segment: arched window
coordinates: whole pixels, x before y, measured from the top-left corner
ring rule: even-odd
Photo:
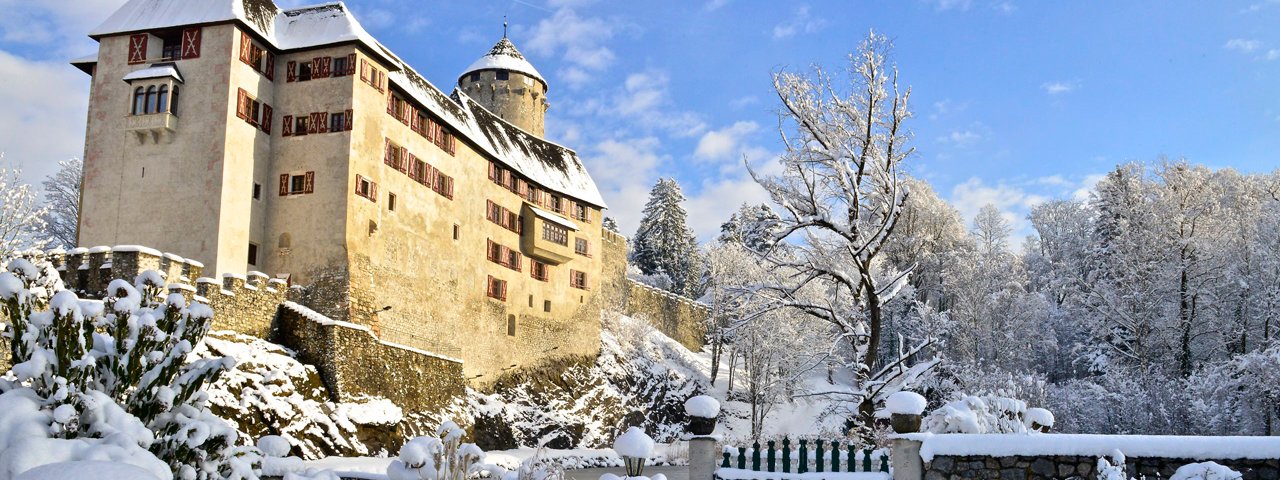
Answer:
[[[133,112],[134,115],[140,115],[145,113],[145,88],[140,86],[135,89]]]
[[[146,101],[146,109],[145,113],[156,113],[157,109],[157,89],[154,85],[147,88]]]
[[[278,238],[278,248],[283,249],[291,248],[291,237],[289,233],[282,233]]]
[[[178,113],[178,108],[179,88],[176,84],[172,90],[171,97],[169,103],[169,107],[170,113],[176,116]]]
[[[163,85],[159,88],[158,99],[158,106],[156,112],[161,113],[168,111],[169,107],[169,89],[168,85]]]

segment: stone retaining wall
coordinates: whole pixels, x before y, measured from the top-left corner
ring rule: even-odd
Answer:
[[[336,401],[348,401],[365,395],[386,397],[408,413],[436,412],[456,397],[465,394],[465,384],[461,361],[408,347],[380,341],[367,326],[332,320],[297,304],[287,302],[281,306],[272,341],[293,348],[302,362],[316,366],[332,398]]]
[[[1002,457],[980,456],[948,456],[938,455],[925,465],[925,480],[987,479],[991,480],[1092,479],[1096,477],[1097,457],[1075,456],[1016,456]],[[1200,462],[1204,460],[1169,458],[1149,458],[1127,457],[1126,462],[1127,475],[1132,478],[1169,478],[1180,466]],[[1242,473],[1244,480],[1260,480],[1280,478],[1280,460],[1262,460],[1234,459],[1236,460],[1213,460]]]
[[[602,237],[604,260],[602,271],[603,280],[601,284],[604,306],[616,308],[625,315],[647,321],[660,331],[695,352],[703,349],[710,310],[706,305],[685,297],[637,282],[626,277],[628,247],[626,238],[619,234],[605,230]]]

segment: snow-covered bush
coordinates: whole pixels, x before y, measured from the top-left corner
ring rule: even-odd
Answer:
[[[1097,480],[1130,480],[1125,471],[1126,458],[1122,452],[1115,450],[1111,455],[1111,461],[1104,457],[1099,458],[1097,464]]]
[[[481,463],[484,458],[484,452],[473,444],[462,444],[461,439],[465,432],[451,421],[446,421],[437,429],[437,437],[420,436],[412,439],[403,446],[397,458],[388,467],[387,474],[390,480],[463,480],[484,469]]]
[[[1027,408],[1024,401],[1004,397],[990,396],[964,396],[948,403],[930,413],[922,422],[922,431],[934,433],[963,433],[970,434],[993,433],[1026,433],[1028,430],[1024,420]]]
[[[1185,465],[1178,468],[1169,480],[1241,480],[1242,474],[1228,467],[1210,461]]]
[[[229,358],[209,358],[187,363],[186,357],[207,332],[213,311],[203,303],[189,302],[179,294],[164,295],[165,281],[161,273],[146,270],[131,284],[123,280],[111,281],[104,301],[81,301],[71,290],[49,291],[57,286],[56,270],[41,268],[22,258],[9,262],[8,272],[0,273],[0,315],[8,324],[7,337],[16,381],[0,384],[2,392],[27,398],[50,424],[43,432],[22,432],[34,441],[48,438],[100,440],[118,446],[132,443],[164,461],[179,478],[196,480],[210,478],[257,478],[252,465],[258,459],[256,449],[236,447],[237,432],[209,411],[204,384],[235,364]],[[16,453],[20,449],[0,451],[0,463]]]

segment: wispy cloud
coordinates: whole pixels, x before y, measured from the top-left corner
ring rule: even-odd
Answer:
[[[1011,1],[1000,1],[992,5],[993,9],[1005,15],[1010,15],[1016,12],[1018,8],[1016,4]]]
[[[589,72],[597,72],[612,66],[616,59],[616,54],[604,44],[630,26],[616,20],[599,17],[580,16],[571,7],[582,2],[562,2],[552,16],[542,19],[528,31],[528,38],[524,47],[535,53],[543,55],[560,55],[566,65],[558,72],[572,89],[582,86],[594,78]]]
[[[1235,38],[1227,41],[1224,45],[1224,49],[1247,53],[1252,52],[1262,47],[1264,45],[1259,40]]]
[[[970,146],[982,139],[982,135],[971,130],[955,130],[946,135],[937,138],[938,142],[953,145],[959,147],[965,147]]]
[[[1042,84],[1041,87],[1047,94],[1054,96],[1069,93],[1079,88],[1079,81],[1054,81]]]
[[[972,6],[972,0],[933,0],[929,2],[933,4],[935,11],[941,12],[948,11],[968,11]]]
[[[936,120],[961,113],[968,109],[969,102],[958,102],[948,98],[933,103],[932,107],[927,117],[931,120]]]
[[[1260,2],[1254,3],[1250,5],[1241,11],[1241,13],[1252,13],[1260,11],[1269,7],[1276,6],[1280,6],[1280,0],[1265,0]]]
[[[732,159],[735,153],[739,153],[746,137],[759,130],[759,126],[756,122],[748,121],[739,121],[730,126],[717,130],[710,131],[704,134],[700,139],[695,150],[694,155],[695,159],[712,161],[717,160]]]
[[[711,0],[704,4],[704,11],[715,11],[728,4],[731,0]]]
[[[794,36],[798,34],[809,34],[818,32],[825,28],[828,24],[827,20],[820,18],[814,18],[811,14],[809,5],[801,5],[796,11],[792,18],[775,26],[773,30],[773,39],[782,39]]]

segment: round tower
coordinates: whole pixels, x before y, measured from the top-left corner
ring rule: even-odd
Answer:
[[[548,86],[545,80],[539,73],[505,36],[485,55],[468,67],[458,80],[459,88],[474,100],[491,112],[525,131],[539,137],[544,137],[545,113],[549,107],[546,97]]]

